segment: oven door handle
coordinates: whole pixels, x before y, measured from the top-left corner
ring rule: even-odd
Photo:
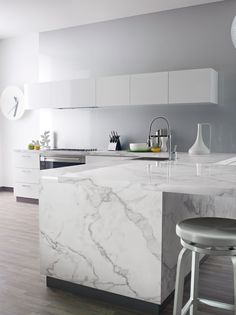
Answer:
[[[58,157],[51,156],[49,157],[43,156],[42,155],[40,160],[43,162],[66,162],[64,163],[68,162],[71,163],[75,162],[75,163],[77,162],[85,164],[85,157],[60,157],[56,156]]]

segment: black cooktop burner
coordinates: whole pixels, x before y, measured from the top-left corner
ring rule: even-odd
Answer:
[[[60,148],[56,149],[52,149],[49,151],[81,151],[86,152],[90,151],[89,152],[93,151],[97,151],[97,149],[95,148],[90,148],[84,149],[86,148],[81,149],[77,148],[79,149],[65,148]]]

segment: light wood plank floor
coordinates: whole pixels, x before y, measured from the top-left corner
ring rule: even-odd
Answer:
[[[94,301],[57,290],[52,290],[46,287],[45,282],[45,277],[40,276],[39,269],[38,223],[38,206],[24,203],[16,203],[12,193],[6,192],[0,192],[0,315],[90,315],[134,315],[139,313],[123,309],[115,306]],[[232,303],[233,299],[233,286],[232,267],[228,260],[223,258],[208,258],[201,268],[200,281],[200,293],[205,296],[215,299],[220,299],[227,302]],[[215,309],[205,308],[202,307],[198,315],[223,315],[232,314],[229,312],[220,312]],[[164,315],[172,315],[172,302],[170,302],[162,313]],[[186,285],[186,293],[189,286],[188,282]],[[187,292],[185,298],[187,298]]]

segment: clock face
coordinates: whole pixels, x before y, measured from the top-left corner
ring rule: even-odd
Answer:
[[[14,86],[10,86],[6,88],[5,88],[3,92],[2,93],[0,102],[1,110],[4,116],[9,119],[12,120],[16,120],[20,118],[21,118],[24,113],[25,110],[24,105],[24,97],[23,93],[18,87]]]

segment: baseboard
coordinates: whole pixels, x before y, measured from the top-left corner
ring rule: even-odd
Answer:
[[[19,202],[34,204],[39,204],[39,200],[37,199],[30,198],[20,197],[16,197],[16,201]]]
[[[29,203],[34,204],[39,204],[39,200],[38,199],[28,198],[20,197],[16,197],[16,201],[19,202]],[[14,188],[12,187],[1,186],[0,189],[0,191],[10,192],[14,192]]]
[[[0,191],[4,191],[13,192],[14,190],[14,188],[12,187],[1,186],[0,189]]]
[[[141,312],[145,312],[147,314],[151,314],[160,315],[160,305],[139,300],[108,292],[101,290],[96,289],[77,284],[62,280],[50,277],[46,277],[46,283],[48,287],[53,288],[59,289],[75,294],[88,298],[91,298],[95,300],[116,305],[127,309]]]

